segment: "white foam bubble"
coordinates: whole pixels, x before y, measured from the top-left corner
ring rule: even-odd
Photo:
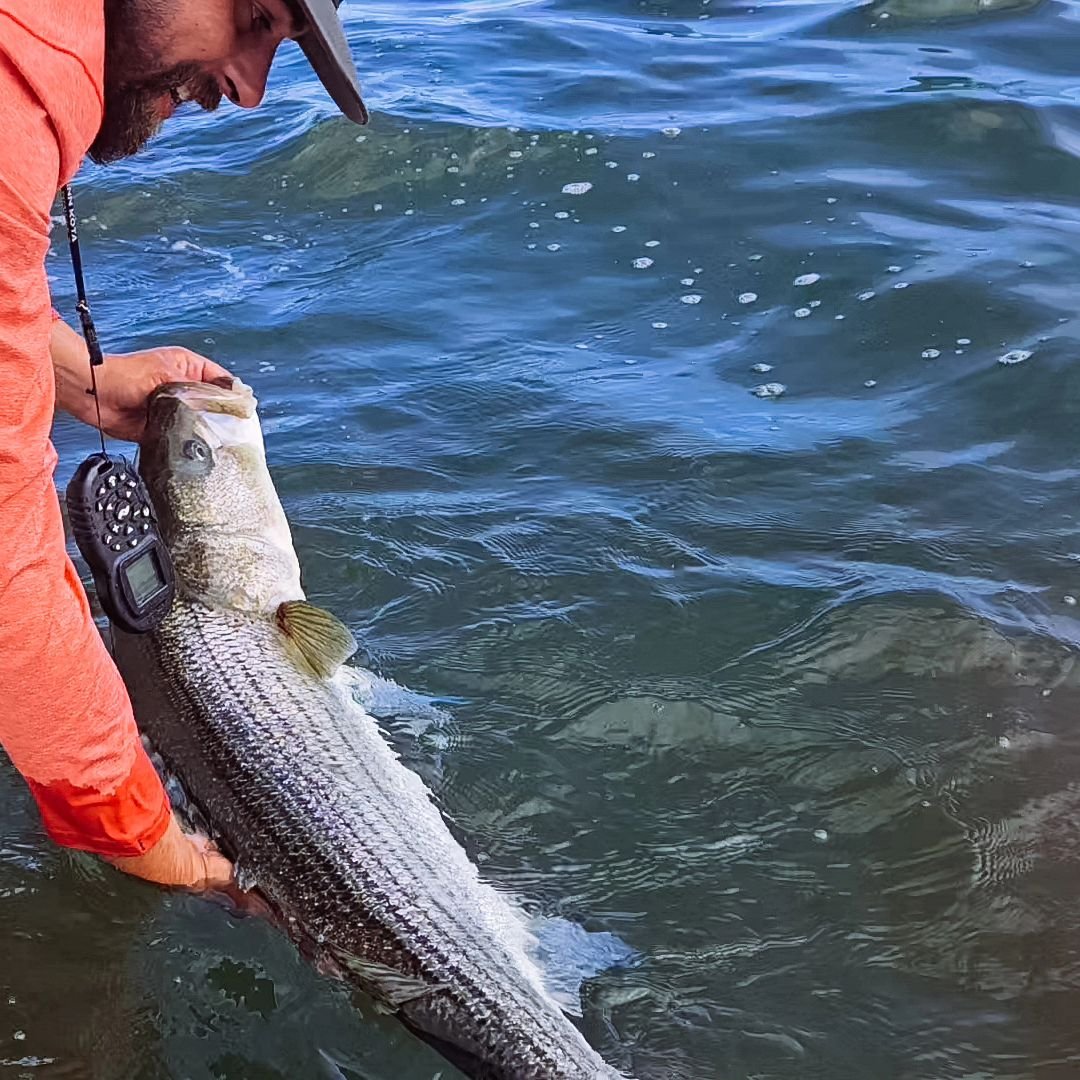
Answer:
[[[1015,365],[1027,361],[1034,354],[1029,350],[1018,349],[1007,352],[998,358],[998,363],[1008,366]]]
[[[755,373],[760,374],[765,374],[773,370],[773,365],[765,363],[757,363],[752,365],[750,370]]]
[[[753,304],[758,298],[758,294],[751,292],[744,292],[738,296],[738,302],[743,305]]]
[[[591,190],[593,186],[591,182],[586,181],[570,182],[562,187],[562,193],[565,194],[575,196],[583,195]]]
[[[857,298],[860,302],[864,302],[868,301],[876,296],[875,292],[871,290],[867,290],[857,295],[859,296]]]
[[[794,316],[796,318],[804,318],[808,317],[812,314],[812,310],[807,307],[795,309]]]
[[[633,260],[633,266],[637,269],[646,269],[654,265],[654,260],[647,257],[640,257]]]
[[[795,277],[793,284],[797,287],[802,287],[811,285],[817,283],[820,279],[820,275],[816,273],[809,273]]]
[[[766,383],[753,388],[751,392],[758,398],[767,399],[777,398],[786,392],[786,385],[778,383]]]
[[[702,296],[698,294],[687,294],[680,297],[681,302],[688,305],[695,305],[701,302]]]
[[[926,348],[921,354],[923,359],[935,359],[941,356],[940,350],[933,348]]]

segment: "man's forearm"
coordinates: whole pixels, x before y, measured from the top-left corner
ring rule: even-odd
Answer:
[[[88,352],[83,338],[60,318],[53,318],[49,344],[56,385],[56,408],[85,421],[90,421],[93,408],[93,399],[89,392],[90,380]]]

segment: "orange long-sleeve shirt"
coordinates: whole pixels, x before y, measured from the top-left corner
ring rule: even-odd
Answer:
[[[143,854],[165,833],[170,813],[164,790],[140,743],[125,688],[97,632],[79,579],[67,555],[53,473],[57,457],[50,441],[55,391],[49,348],[51,309],[44,263],[49,244],[50,214],[57,190],[75,173],[101,122],[104,54],[103,0],[0,0],[0,742],[32,790],[50,837],[63,845],[117,858]]]

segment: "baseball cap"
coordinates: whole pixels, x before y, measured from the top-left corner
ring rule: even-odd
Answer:
[[[316,73],[334,101],[348,118],[359,124],[366,124],[370,116],[362,99],[359,80],[344,31],[337,10],[342,0],[295,0],[296,5],[306,17],[307,29],[297,40]]]

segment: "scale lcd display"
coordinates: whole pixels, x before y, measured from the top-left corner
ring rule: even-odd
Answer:
[[[123,567],[133,597],[137,606],[142,607],[165,586],[166,582],[155,552],[152,549],[143,553]]]

